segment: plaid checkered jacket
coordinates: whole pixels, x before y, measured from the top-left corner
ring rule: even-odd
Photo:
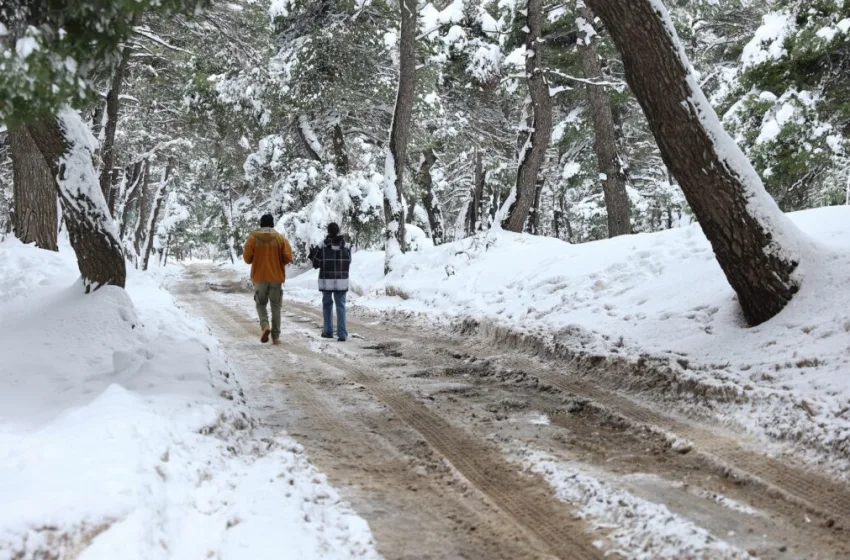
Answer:
[[[347,291],[349,287],[349,272],[351,260],[351,252],[342,236],[337,236],[333,238],[329,237],[325,239],[323,246],[319,247],[314,247],[310,250],[309,258],[314,268],[319,268],[319,291]]]

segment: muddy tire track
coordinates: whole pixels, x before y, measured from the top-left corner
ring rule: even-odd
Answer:
[[[586,397],[602,408],[633,423],[645,426],[662,434],[672,434],[692,444],[694,451],[730,470],[738,477],[759,483],[790,501],[835,520],[850,520],[850,493],[845,485],[830,480],[817,474],[793,467],[782,461],[744,449],[736,442],[727,437],[719,436],[708,429],[666,416],[639,405],[630,400],[582,383],[573,382],[561,376],[544,374],[539,377],[564,391]]]
[[[373,525],[380,551],[390,558],[481,558],[600,557],[584,524],[573,518],[570,508],[552,499],[552,489],[535,477],[521,475],[513,462],[518,445],[553,453],[567,463],[579,459],[617,476],[648,475],[652,480],[630,478],[625,484],[699,523],[722,541],[734,533],[746,533],[732,543],[765,559],[846,558],[850,550],[850,533],[840,530],[850,517],[837,515],[846,508],[847,490],[840,484],[761,454],[749,439],[705,423],[672,416],[571,372],[569,364],[550,361],[479,335],[461,336],[349,316],[351,340],[345,344],[320,340],[321,310],[288,300],[284,307],[284,348],[300,360],[293,372],[282,366],[281,352],[261,352],[268,371],[277,373],[269,384],[286,388],[278,391],[279,403],[292,402],[311,417],[309,422],[281,422],[312,451],[319,445],[327,457],[316,462],[336,485],[362,486],[371,497],[356,508]],[[212,316],[232,340],[256,350],[257,324],[248,304],[242,301],[243,285],[225,280],[214,293],[205,286],[193,290],[202,315]],[[724,513],[724,507],[704,498],[705,492],[724,495],[758,509],[758,518]],[[407,549],[397,526],[406,522],[421,528],[421,533],[444,533],[448,537],[429,541],[420,533],[415,547]],[[536,411],[549,416],[552,429],[515,432],[516,421]],[[354,464],[349,456],[331,454],[354,448],[381,458]],[[691,442],[691,452],[679,455],[667,443],[670,436]],[[358,479],[358,469],[386,483],[371,486]],[[401,495],[406,485],[418,486],[417,501]],[[370,511],[369,499],[381,498],[381,490],[392,496]],[[427,481],[410,473],[424,464],[429,467]],[[444,457],[452,468],[438,474],[433,464],[445,464]],[[311,431],[334,433],[330,442]],[[601,529],[594,535],[604,540],[609,530]],[[427,516],[451,517],[452,523]],[[327,408],[314,418],[313,409]],[[816,512],[810,521],[804,511]],[[359,395],[356,403],[345,395]]]
[[[574,378],[564,371],[530,357],[513,354],[504,360],[509,364],[564,392],[584,399],[634,425],[643,426],[667,437],[671,435],[691,442],[694,451],[740,478],[760,485],[789,501],[836,522],[850,523],[850,487],[840,482],[834,481],[804,468],[743,448],[734,435],[727,433],[725,429],[713,426],[703,426],[663,414],[616,393]],[[475,340],[467,340],[465,344],[441,336],[439,344],[455,348],[457,357],[478,355]],[[409,331],[394,333],[394,338],[411,341],[413,346],[434,343],[435,337],[418,336]],[[386,336],[388,329],[356,320],[356,330],[378,336]],[[303,314],[320,320],[320,316],[315,309],[305,304],[293,303],[292,307]]]
[[[353,381],[360,384],[385,405],[401,420],[424,439],[454,470],[490,504],[523,531],[535,545],[530,548],[568,560],[585,560],[601,558],[602,554],[592,543],[593,537],[585,531],[584,525],[567,504],[557,500],[546,483],[537,477],[523,475],[497,451],[475,439],[443,419],[407,394],[387,388],[380,379],[360,369],[355,363],[332,356],[314,353],[297,344],[287,348],[301,356],[320,361],[347,375]],[[346,447],[377,456],[383,455],[380,451],[345,425],[326,414],[319,413],[328,403],[321,403],[308,383],[292,383],[286,391],[294,391],[298,404],[316,420],[320,428],[335,436]],[[246,335],[256,336],[256,325],[239,311],[228,307],[210,298],[198,297],[198,304],[219,326],[238,325]],[[269,360],[274,355],[263,352],[264,359]],[[279,369],[279,364],[269,363],[269,367]],[[512,556],[496,556],[492,550],[489,558]],[[399,485],[410,484],[409,479]]]

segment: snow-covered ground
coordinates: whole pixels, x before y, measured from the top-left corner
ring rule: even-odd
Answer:
[[[469,318],[538,337],[551,346],[571,353],[598,355],[635,362],[644,357],[664,372],[670,382],[653,390],[668,393],[671,405],[705,404],[704,394],[726,400],[698,410],[762,436],[800,442],[841,462],[850,457],[850,294],[850,207],[832,207],[791,214],[791,219],[814,241],[818,251],[803,256],[803,289],[782,313],[763,325],[748,329],[733,293],[698,225],[654,234],[641,234],[574,246],[554,239],[496,232],[402,256],[389,276],[383,277],[383,253],[358,251],[353,259],[351,302],[374,311],[420,313],[434,320],[460,321]],[[316,300],[316,273],[312,270],[287,282],[287,293],[292,297]]]
[[[0,243],[0,559],[77,557],[83,559],[146,559],[377,558],[369,526],[345,505],[323,476],[309,462],[300,446],[284,434],[270,433],[255,425],[242,398],[238,384],[203,322],[184,315],[153,275],[131,272],[127,291],[106,287],[90,295],[83,295],[71,249],[64,243],[59,254],[38,250],[10,239]]]

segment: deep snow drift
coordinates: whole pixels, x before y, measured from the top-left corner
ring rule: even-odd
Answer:
[[[127,291],[109,287],[83,296],[72,252],[66,243],[59,254],[38,250],[10,239],[0,245],[0,559],[56,557],[149,559],[377,558],[368,525],[343,504],[323,476],[310,465],[300,446],[283,434],[271,434],[255,426],[241,398],[239,387],[203,323],[185,315],[151,275],[131,272]]]
[[[457,321],[470,318],[527,333],[572,352],[622,358],[635,362],[647,356],[665,371],[671,383],[653,389],[670,398],[665,407],[676,406],[745,428],[757,435],[803,442],[822,458],[831,454],[834,468],[850,456],[850,291],[850,207],[830,207],[793,214],[789,217],[819,245],[819,253],[806,255],[802,290],[779,316],[757,328],[747,328],[732,291],[698,226],[571,246],[555,239],[495,232],[400,257],[390,275],[384,278],[382,253],[360,251],[352,259],[352,304],[377,311],[422,313],[431,319]],[[316,301],[316,274],[313,270],[287,282],[288,295]],[[704,393],[722,399],[699,409],[694,404],[706,404]]]

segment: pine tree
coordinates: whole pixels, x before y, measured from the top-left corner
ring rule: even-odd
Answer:
[[[719,120],[698,86],[669,16],[658,0],[638,0],[624,4],[614,0],[588,0],[588,4],[606,24],[622,54],[628,81],[643,108],[667,164],[678,180],[715,252],[720,265],[738,296],[746,318],[753,325],[760,324],[780,312],[799,289],[799,280],[793,275],[801,259],[801,234],[780,212],[774,201],[767,194],[752,166],[731,139],[723,130]]]

